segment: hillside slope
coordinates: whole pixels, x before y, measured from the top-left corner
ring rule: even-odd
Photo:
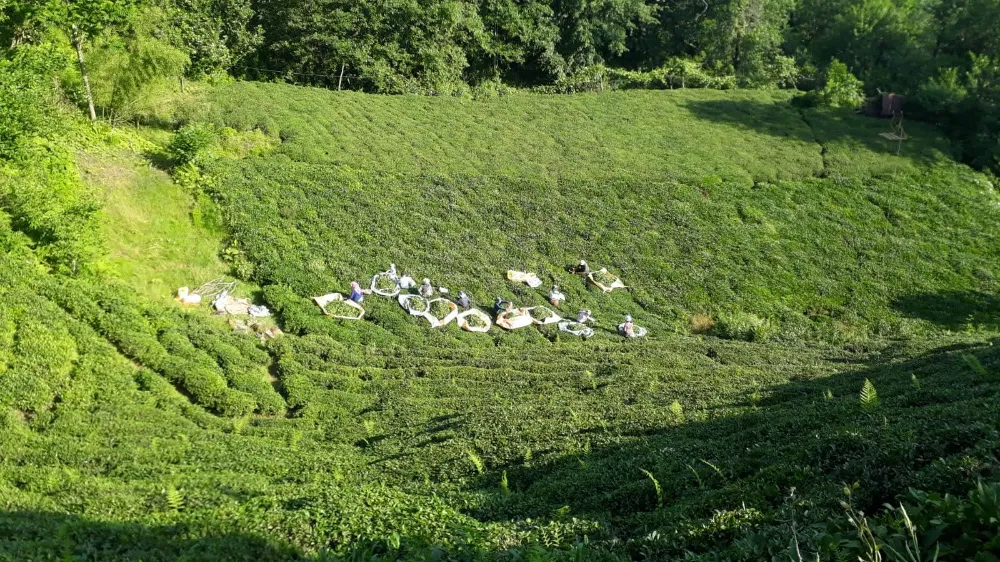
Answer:
[[[303,297],[334,291],[396,263],[405,271],[450,288],[465,290],[486,307],[497,295],[541,305],[543,293],[513,288],[502,275],[508,269],[529,269],[561,287],[569,298],[564,315],[588,307],[610,322],[632,312],[660,333],[687,329],[693,315],[706,315],[728,324],[767,323],[758,338],[847,341],[870,337],[906,337],[967,323],[997,327],[997,316],[982,312],[956,319],[947,309],[996,292],[1000,251],[993,224],[1000,215],[1000,198],[986,179],[944,157],[946,146],[932,129],[913,126],[903,153],[877,134],[886,123],[848,114],[793,108],[784,96],[744,92],[644,92],[598,96],[516,96],[484,101],[364,96],[273,85],[234,84],[214,92],[211,110],[201,112],[220,126],[263,127],[284,140],[273,152],[245,159],[220,159],[209,165],[235,244],[257,265],[253,278],[262,285],[287,284]],[[563,268],[581,259],[621,274],[631,289],[627,295],[595,296]],[[394,335],[400,329],[375,306],[371,319]]]
[[[255,137],[252,151],[210,146],[195,160],[210,179],[197,186],[211,195],[225,222],[227,255],[259,288],[287,335],[264,344],[199,311],[185,311],[154,295],[192,275],[217,275],[222,265],[205,251],[147,251],[158,238],[207,246],[220,238],[182,221],[205,197],[169,184],[159,171],[139,169],[152,150],[125,155],[92,145],[77,156],[92,188],[105,190],[108,242],[112,272],[61,274],[45,266],[44,241],[0,211],[0,560],[672,560],[856,559],[866,553],[840,502],[867,513],[880,542],[898,545],[905,535],[900,513],[884,506],[905,501],[919,532],[932,531],[943,561],[973,558],[996,536],[995,485],[1000,467],[1000,366],[995,193],[985,178],[948,160],[946,146],[932,129],[913,126],[900,155],[876,135],[886,124],[847,114],[793,108],[782,94],[684,91],[550,97],[517,95],[490,100],[366,96],[276,85],[240,83],[219,86],[172,110],[174,122],[212,121],[221,140]],[[552,280],[569,296],[560,313],[593,308],[597,333],[585,342],[547,326],[472,335],[451,325],[434,331],[390,301],[368,296],[360,323],[326,318],[308,298],[361,281],[392,263],[487,305],[497,295],[539,305]],[[622,274],[630,289],[605,295],[589,289],[562,268],[582,257]],[[536,290],[510,284],[502,274],[510,267],[533,269],[547,282]],[[625,312],[652,330],[645,340],[625,341],[614,329]],[[945,499],[909,492],[910,488],[960,496]],[[145,131],[165,143],[164,131]]]

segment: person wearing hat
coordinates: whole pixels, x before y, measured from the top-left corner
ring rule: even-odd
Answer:
[[[626,313],[622,326],[622,330],[623,334],[627,337],[634,337],[635,333],[635,328],[632,317]]]
[[[364,295],[358,282],[355,281],[350,283],[351,291],[349,298],[353,301],[360,304],[364,300]]]
[[[583,324],[590,322],[596,322],[591,313],[590,309],[581,309],[578,313],[577,318],[577,322]]]
[[[463,291],[459,291],[458,300],[457,304],[461,306],[463,310],[468,310],[471,306],[471,300],[467,294]]]
[[[575,274],[586,275],[590,273],[589,266],[585,260],[581,259],[578,265],[570,267],[570,271]]]
[[[566,300],[565,295],[560,292],[558,285],[553,285],[551,290],[549,294],[549,300],[553,306],[559,306],[560,302]]]
[[[429,279],[424,277],[422,285],[418,289],[418,293],[422,296],[426,298],[431,298],[434,294],[434,289]]]
[[[416,286],[415,280],[410,276],[405,274],[400,277],[396,281],[397,286],[402,290],[408,290]]]

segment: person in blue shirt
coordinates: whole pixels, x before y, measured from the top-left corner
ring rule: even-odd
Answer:
[[[494,316],[498,317],[502,314],[509,311],[513,309],[513,304],[508,301],[504,301],[499,295],[496,299],[494,306]]]
[[[358,282],[351,282],[351,292],[349,298],[353,301],[360,304],[364,299],[364,295]]]

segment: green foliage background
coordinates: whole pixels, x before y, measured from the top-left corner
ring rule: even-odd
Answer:
[[[990,555],[997,543],[998,400],[996,194],[990,178],[951,160],[953,154],[987,168],[996,149],[996,65],[991,2],[680,2],[665,8],[642,2],[394,2],[378,6],[333,2],[4,2],[0,13],[0,559],[226,560],[715,560],[904,558],[962,560]],[[81,162],[113,143],[145,164],[171,169],[178,185],[143,184],[179,195],[150,201],[191,201],[191,219],[229,238],[223,255],[275,313],[287,334],[265,345],[216,318],[143,296],[118,278],[106,252],[102,219],[102,184],[81,180]],[[507,267],[533,269],[569,295],[561,314],[592,308],[598,334],[585,342],[548,328],[478,334],[422,326],[393,303],[368,297],[362,323],[324,318],[308,297],[361,280],[391,263],[488,303],[496,295],[541,305],[545,294],[503,280]],[[788,93],[722,89],[813,84],[835,57],[845,62],[833,83],[909,89],[917,112],[943,127],[906,123],[910,139],[901,151],[878,136],[885,123],[830,109],[790,105]],[[80,100],[70,37],[83,26],[97,101],[110,124],[144,127],[121,137],[77,122],[72,103]],[[630,290],[598,295],[562,269],[581,257],[621,274]],[[342,68],[352,89],[446,95],[389,97],[269,84],[229,83],[223,72],[335,86]],[[624,312],[651,330],[646,340],[624,341],[613,329]],[[570,97],[526,94],[504,83],[556,92],[595,91]],[[178,75],[209,77],[181,93]],[[611,91],[623,85],[679,91]]]

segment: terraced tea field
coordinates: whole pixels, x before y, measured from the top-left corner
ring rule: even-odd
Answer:
[[[878,539],[890,545],[908,535],[894,506],[904,501],[921,533],[933,530],[944,560],[972,559],[997,531],[989,516],[1000,451],[1000,354],[997,350],[998,198],[987,178],[949,160],[947,145],[933,129],[914,125],[900,155],[877,136],[886,123],[849,114],[792,107],[783,93],[690,91],[551,96],[517,94],[487,100],[370,96],[277,85],[239,83],[213,87],[160,119],[213,123],[221,138],[268,137],[255,151],[209,147],[195,160],[210,180],[201,185],[224,224],[225,254],[275,314],[286,335],[264,344],[233,332],[223,320],[141,295],[158,286],[161,265],[137,259],[130,270],[118,262],[166,228],[116,228],[111,272],[73,276],[49,272],[35,254],[38,243],[0,213],[0,431],[0,560],[175,560],[721,560],[854,559],[867,555],[840,502],[867,513]],[[591,308],[597,334],[585,341],[547,326],[475,334],[413,318],[393,299],[366,295],[363,321],[325,317],[311,298],[367,280],[392,263],[415,278],[466,292],[485,310],[498,295],[524,306],[543,305],[552,282],[568,297],[555,311],[566,318]],[[580,259],[620,274],[629,289],[601,294],[564,269]],[[651,331],[643,340],[624,340],[614,330],[626,312]],[[505,279],[507,269],[535,271],[544,282],[537,290]],[[153,279],[135,290],[113,276]],[[148,138],[168,143],[166,132],[147,130]],[[911,488],[962,499],[909,494]],[[986,491],[965,497],[981,479]]]

